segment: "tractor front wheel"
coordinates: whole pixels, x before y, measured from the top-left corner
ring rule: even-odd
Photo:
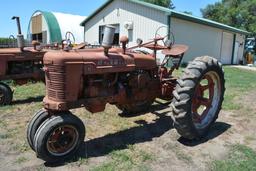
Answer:
[[[224,73],[221,64],[215,59],[211,57],[206,56],[202,57],[199,57],[190,63],[185,70],[183,75],[177,82],[176,88],[173,93],[173,100],[171,104],[174,122],[174,126],[179,134],[183,137],[187,139],[199,139],[203,137],[208,131],[211,126],[216,120],[221,109],[222,104],[224,97],[225,86]]]
[[[11,89],[8,85],[4,83],[0,83],[0,106],[7,105],[11,104],[13,96],[13,94]]]
[[[69,112],[56,116],[54,116],[44,121],[38,129],[34,138],[34,144],[35,150],[37,154],[37,157],[42,159],[48,162],[56,162],[63,161],[68,158],[72,156],[79,148],[85,137],[85,128],[83,122],[77,117]]]
[[[37,130],[44,121],[48,118],[49,118],[49,114],[48,113],[45,109],[42,109],[40,110],[34,114],[34,115],[29,123],[27,127],[27,139],[28,143],[33,150],[34,150],[34,142],[33,144],[34,137],[36,133]]]

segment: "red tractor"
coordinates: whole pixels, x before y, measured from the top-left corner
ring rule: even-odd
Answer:
[[[43,58],[45,51],[38,50],[32,47],[25,47],[24,38],[21,32],[20,21],[19,17],[13,17],[12,19],[17,21],[18,31],[17,40],[18,48],[6,48],[0,49],[0,106],[4,105],[8,105],[12,102],[13,94],[11,89],[6,82],[8,80],[15,80],[16,83],[20,85],[24,84],[28,82],[28,80],[40,81],[44,80],[44,73],[41,69],[43,66]],[[36,44],[35,45],[36,48]]]
[[[69,49],[75,41],[74,36],[71,32],[66,32],[66,39],[62,41],[62,45],[60,46],[56,43],[52,45],[40,45],[40,43],[36,41],[32,41],[33,47],[25,47],[25,42],[21,30],[20,22],[20,18],[15,16],[12,19],[17,21],[18,32],[17,39],[17,48],[4,48],[0,49],[0,106],[7,105],[11,104],[13,97],[13,92],[9,86],[6,82],[9,80],[14,80],[16,84],[21,85],[26,84],[29,80],[36,81],[44,81],[45,76],[44,75],[44,71],[42,70],[43,66],[43,57],[46,52],[49,51],[64,49]],[[81,44],[75,47],[76,49],[83,48],[86,44]]]
[[[149,108],[156,98],[162,99],[170,101],[170,114],[174,122],[174,126],[182,137],[189,139],[198,139],[205,135],[216,120],[221,109],[225,89],[224,82],[224,73],[221,64],[214,58],[206,56],[196,58],[190,62],[180,78],[176,78],[171,74],[174,70],[179,68],[184,54],[189,48],[184,45],[175,45],[173,41],[163,41],[168,36],[160,37],[156,36],[152,41],[145,43],[138,41],[138,46],[127,48],[128,38],[123,36],[120,41],[123,47],[119,48],[111,48],[113,37],[115,30],[112,26],[106,26],[102,46],[102,48],[92,49],[58,51],[54,52],[47,52],[44,56],[44,66],[46,86],[46,95],[43,101],[44,105],[44,109],[39,110],[34,116],[28,126],[27,133],[28,142],[39,158],[49,162],[56,162],[67,158],[73,155],[79,148],[85,137],[85,127],[82,121],[68,110],[83,107],[92,113],[103,111],[107,103],[114,105],[127,114],[132,114],[145,111]],[[160,49],[165,56],[162,64],[158,65],[156,61],[156,54]],[[141,50],[135,50],[143,47],[150,49],[153,53],[149,54]],[[166,67],[167,63],[173,65],[170,67]]]

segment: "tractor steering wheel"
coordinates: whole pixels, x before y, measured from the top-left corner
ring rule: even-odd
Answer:
[[[175,42],[175,38],[173,33],[172,32],[168,33],[164,37],[162,36],[158,33],[162,28],[166,28],[167,30],[169,29],[165,26],[160,26],[156,31],[155,36],[155,40],[156,40],[162,37],[163,38],[162,41],[164,45],[165,46],[169,48],[173,47],[172,46]]]
[[[73,33],[69,31],[67,33],[66,31],[65,40],[68,46],[70,46],[74,44],[75,44],[75,37]]]

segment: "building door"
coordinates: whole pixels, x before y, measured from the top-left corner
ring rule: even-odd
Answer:
[[[238,64],[239,62],[238,58],[239,52],[239,47],[240,43],[238,42],[236,42],[235,45],[234,53],[233,64]]]
[[[222,64],[231,64],[232,62],[233,45],[233,43],[234,35],[230,33],[224,32],[223,31],[222,41],[221,56],[221,60]]]

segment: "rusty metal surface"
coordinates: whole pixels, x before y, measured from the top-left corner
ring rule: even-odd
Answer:
[[[21,65],[24,63],[31,63],[32,66],[36,65],[43,64],[43,57],[46,51],[39,51],[35,50],[31,47],[27,48],[24,48],[24,51],[21,51],[20,48],[10,48],[0,49],[0,81],[5,80],[16,80],[18,84],[24,84],[29,80],[27,79],[40,80],[44,80],[44,76],[43,72],[39,68],[36,70],[30,72],[19,69],[21,71],[17,71],[13,74],[13,70],[17,70],[18,67],[15,67],[15,65]],[[33,70],[32,68],[29,69]]]
[[[163,54],[173,56],[178,56],[185,53],[187,50],[188,52],[188,46],[184,45],[174,45],[170,48],[172,49],[166,49],[162,51]]]
[[[152,44],[145,45],[144,47],[145,47],[152,50],[162,50],[167,48],[167,47],[157,44],[152,43]]]
[[[122,48],[110,48],[107,53],[103,48],[92,48],[76,49],[65,51],[53,51],[47,52],[44,56],[44,66],[46,85],[46,96],[44,99],[44,107],[51,111],[65,111],[73,108],[84,107],[89,111],[93,113],[103,111],[107,103],[118,105],[123,104],[132,104],[136,102],[141,102],[158,97],[164,99],[170,100],[172,97],[172,92],[176,84],[176,79],[171,76],[172,70],[162,67],[159,68],[156,63],[156,51],[159,50],[168,49],[168,51],[164,51],[169,55],[179,55],[187,50],[187,46],[177,45],[178,46],[173,46],[171,50],[164,46],[157,44],[157,41],[165,39],[163,38],[158,38],[140,45],[138,47],[144,47],[154,50],[153,54],[146,54],[135,52],[131,50],[137,46],[126,49],[127,37],[122,37]]]

